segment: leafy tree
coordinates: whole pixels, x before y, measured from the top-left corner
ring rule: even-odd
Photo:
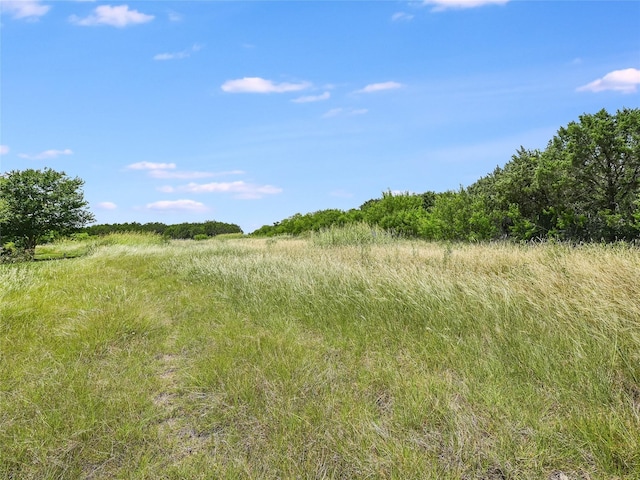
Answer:
[[[382,198],[369,200],[356,209],[333,216],[319,212],[304,215],[298,214],[272,226],[259,229],[255,234],[270,235],[284,233],[296,235],[328,224],[344,224],[359,220],[402,236],[419,236],[427,239],[479,241],[506,238],[525,241],[534,238],[554,238],[570,241],[595,241],[638,240],[640,236],[640,109],[622,109],[612,115],[603,110],[591,115],[587,114],[559,129],[545,150],[526,150],[522,146],[504,167],[499,167],[467,188],[443,193],[426,192],[421,195],[383,192]]]
[[[462,188],[458,191],[450,191],[437,195],[434,205],[421,229],[421,235],[425,238],[435,240],[449,240],[476,241],[489,240],[497,236],[497,230],[485,196],[480,194],[472,195],[466,190]]]
[[[55,232],[64,234],[74,230],[94,220],[93,214],[89,212],[81,188],[84,183],[80,178],[70,178],[64,173],[47,168],[42,171],[31,169],[21,171],[15,170],[4,174],[0,183],[0,197],[2,205],[0,219],[0,235],[15,240],[28,251],[33,252],[40,238]]]
[[[519,240],[527,240],[533,237],[553,237],[569,241],[592,240],[633,240],[640,232],[637,220],[640,195],[640,110],[624,109],[612,115],[603,110],[591,115],[581,115],[578,121],[559,129],[544,151],[520,149],[504,167],[479,180],[467,190],[473,195],[484,195],[501,234]]]
[[[595,114],[579,116],[579,122],[572,122],[560,129],[550,144],[547,152],[557,156],[558,162],[566,169],[565,194],[562,200],[565,205],[553,205],[564,213],[562,217],[568,219],[576,234],[585,239],[607,240],[628,239],[636,235],[633,226],[640,188],[640,109],[624,109],[612,115],[603,109]]]
[[[158,222],[152,222],[141,224],[137,222],[117,224],[108,224],[92,225],[84,228],[83,231],[90,235],[106,235],[111,233],[124,232],[142,232],[153,233],[163,235],[168,238],[179,239],[186,239],[195,238],[196,235],[204,235],[208,237],[226,233],[243,233],[241,229],[238,225],[214,221],[208,221],[200,223],[185,223],[173,225],[168,225]]]
[[[432,204],[432,198],[427,194],[426,196],[408,193],[393,194],[390,190],[382,193],[382,198],[374,201],[370,200],[361,206],[364,221],[372,225],[376,225],[392,233],[403,236],[417,236],[422,222],[426,214],[425,204],[431,206]]]
[[[528,240],[536,236],[543,237],[552,227],[551,215],[546,211],[550,204],[550,198],[549,187],[539,181],[538,173],[542,170],[543,153],[538,150],[530,150],[520,147],[507,164],[502,168],[498,167],[490,174],[480,179],[467,189],[472,196],[482,196],[490,210],[498,235],[504,238],[511,237],[517,240]]]

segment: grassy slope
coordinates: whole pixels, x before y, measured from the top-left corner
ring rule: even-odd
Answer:
[[[502,246],[449,246],[412,242],[326,247],[322,241],[236,239],[163,244],[155,238],[122,235],[105,242],[85,258],[0,267],[0,478],[546,478],[561,470],[571,478],[639,478],[640,467],[640,251],[624,247]]]

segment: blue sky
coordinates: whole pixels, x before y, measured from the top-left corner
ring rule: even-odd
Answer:
[[[467,185],[505,163],[520,146],[543,149],[557,130],[584,113],[640,107],[640,1],[589,1],[447,0],[419,2],[389,1],[163,1],[123,2],[0,0],[2,12],[0,31],[0,171],[50,167],[85,180],[84,193],[99,223],[160,221],[168,224],[212,219],[239,224],[246,233],[294,214],[329,208],[352,209],[386,191],[443,191]]]

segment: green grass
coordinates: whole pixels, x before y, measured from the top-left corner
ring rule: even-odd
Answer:
[[[394,240],[364,240],[364,233],[332,231],[305,240],[228,238],[203,242],[186,241],[166,242],[157,237],[123,235],[85,242],[86,256],[55,262],[0,265],[0,478],[466,478],[550,478],[559,471],[574,479],[639,478],[640,469],[640,250],[621,245],[572,248],[561,245],[446,245]]]

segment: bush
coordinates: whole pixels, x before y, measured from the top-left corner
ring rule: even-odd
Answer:
[[[71,234],[69,238],[74,241],[81,241],[88,240],[90,237],[89,233],[83,232],[78,232],[80,233],[75,233]]]
[[[6,242],[0,249],[0,263],[17,263],[32,260],[33,256],[26,249],[20,248],[13,242]]]

